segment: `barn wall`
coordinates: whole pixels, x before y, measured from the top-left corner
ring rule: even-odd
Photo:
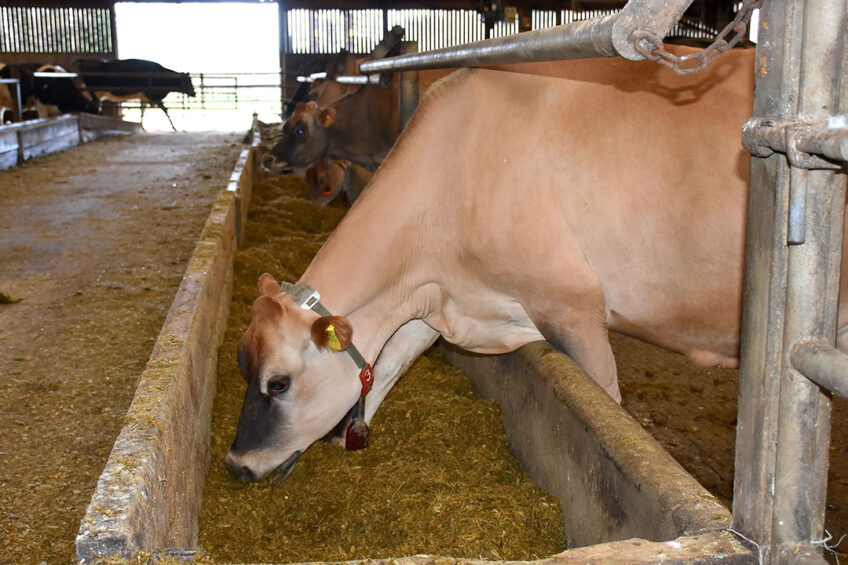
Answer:
[[[59,65],[68,69],[77,58],[115,59],[116,46],[114,10],[108,7],[77,7],[35,6],[29,7],[0,5],[0,63],[26,63],[35,62]]]

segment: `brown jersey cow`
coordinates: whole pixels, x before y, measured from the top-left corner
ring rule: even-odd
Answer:
[[[610,59],[550,63],[459,71],[433,87],[395,147],[351,210],[315,257],[296,288],[285,293],[270,275],[263,275],[251,323],[240,345],[239,358],[248,386],[236,437],[227,458],[232,473],[256,481],[276,469],[286,474],[301,451],[336,428],[364,396],[364,421],[369,421],[398,377],[438,336],[466,350],[483,354],[504,353],[541,338],[568,354],[617,401],[620,397],[608,330],[615,330],[683,354],[697,365],[738,365],[745,213],[749,157],[740,145],[741,127],[752,111],[753,51],[732,51],[720,57],[706,72],[682,78],[653,63]],[[354,347],[373,368],[374,383],[370,394],[357,377],[363,364],[339,349]],[[323,315],[311,310],[304,284],[319,292]]]

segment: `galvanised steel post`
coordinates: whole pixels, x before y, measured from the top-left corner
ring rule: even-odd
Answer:
[[[813,339],[833,346],[835,337],[846,179],[838,171],[819,168],[821,163],[810,163],[803,152],[793,150],[792,127],[787,132],[787,153],[752,158],[748,218],[741,364],[733,513],[734,529],[760,545],[762,563],[793,563],[801,559],[825,562],[811,551],[809,542],[823,539],[828,457],[831,396],[793,368],[789,357],[794,345]],[[846,71],[848,64],[844,34],[848,24],[846,0],[771,0],[761,12],[755,71],[754,117],[817,124],[846,111]]]

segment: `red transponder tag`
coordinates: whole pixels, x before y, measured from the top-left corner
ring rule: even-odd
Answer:
[[[363,419],[358,419],[350,423],[350,424],[346,432],[346,442],[345,444],[346,450],[360,450],[368,447],[369,441],[369,428]]]
[[[362,386],[361,391],[361,395],[362,397],[366,396],[371,389],[373,384],[374,379],[373,374],[372,368],[370,364],[366,364],[366,366],[360,371],[359,377]]]

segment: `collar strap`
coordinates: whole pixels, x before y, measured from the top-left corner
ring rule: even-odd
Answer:
[[[345,432],[345,449],[350,450],[359,450],[368,446],[370,432],[364,416],[365,412],[365,397],[372,387],[374,379],[371,365],[367,363],[352,342],[346,350],[360,370],[359,377],[361,388],[360,396],[354,406],[352,419]],[[281,288],[290,295],[301,308],[314,311],[322,316],[328,316],[332,314],[320,303],[320,294],[312,288],[305,284],[281,282]]]
[[[320,303],[320,294],[310,286],[299,283],[294,283],[282,282],[281,286],[284,291],[291,296],[294,300],[302,309],[313,310],[321,316],[328,316],[333,315]],[[366,362],[364,358],[352,342],[345,350],[355,362],[360,371],[359,377],[362,386],[361,391],[361,397],[363,397],[370,391],[373,384],[373,372],[370,364]]]

